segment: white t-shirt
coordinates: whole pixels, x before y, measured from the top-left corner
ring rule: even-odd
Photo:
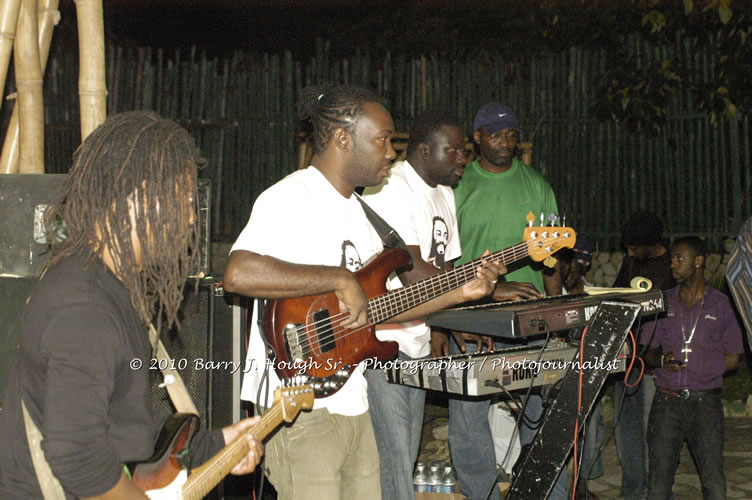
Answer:
[[[318,169],[309,167],[289,175],[262,193],[256,200],[248,223],[239,236],[231,250],[245,250],[299,264],[338,266],[343,265],[353,272],[374,255],[383,251],[381,240],[366,217],[358,200],[353,196],[345,198],[334,188]],[[367,389],[362,367],[357,367],[344,386],[332,396],[315,400],[314,408],[327,408],[330,412],[345,415],[359,415],[368,410]],[[257,311],[254,307],[251,333],[241,394],[242,399],[256,402],[257,394],[266,363],[265,347],[257,325]],[[269,369],[269,406],[271,403],[271,394],[281,384],[274,370]],[[266,387],[262,387],[260,403],[265,404]]]
[[[457,258],[462,254],[458,235],[454,193],[450,187],[441,185],[430,187],[406,160],[395,163],[389,175],[380,186],[367,188],[364,192],[364,200],[399,233],[407,245],[420,247],[422,259],[442,269],[445,263]],[[416,358],[427,356],[430,351],[430,329],[423,321],[414,321],[398,324],[388,324],[377,326],[377,337],[381,340],[394,340],[398,342],[401,351],[411,357]],[[403,286],[394,273],[388,283],[388,288],[392,290]]]

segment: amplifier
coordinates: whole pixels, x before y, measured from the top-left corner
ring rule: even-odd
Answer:
[[[240,305],[241,296],[225,295],[218,291],[214,280],[203,280],[196,292],[190,284],[186,286],[185,298],[179,310],[180,328],[163,329],[160,337],[197,408],[202,421],[211,429],[219,429],[241,419],[240,387],[245,357],[245,343],[241,333],[247,310]],[[174,411],[166,389],[160,386],[162,376],[160,370],[151,370],[153,398],[157,404]]]
[[[44,212],[64,178],[65,174],[2,174],[0,180],[0,275],[17,276],[39,276],[48,258],[47,230],[44,224]],[[199,250],[200,254],[198,268],[189,273],[193,276],[208,276],[210,261],[210,231],[211,181],[199,178],[198,184]]]

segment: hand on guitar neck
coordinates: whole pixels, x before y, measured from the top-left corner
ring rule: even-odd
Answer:
[[[267,344],[274,353],[276,373],[282,377],[291,377],[304,373],[319,385],[331,377],[338,379],[344,377],[360,362],[371,357],[380,360],[392,359],[397,353],[396,342],[382,342],[375,335],[375,325],[384,322],[399,322],[422,318],[436,311],[467,301],[484,297],[496,289],[499,274],[506,271],[506,265],[528,258],[534,261],[551,261],[550,256],[561,248],[574,246],[575,232],[568,227],[526,227],[522,242],[491,254],[487,252],[480,258],[394,290],[386,290],[386,283],[391,273],[404,268],[411,260],[407,250],[392,248],[385,250],[353,274],[368,298],[366,325],[354,328],[344,326],[360,308],[361,294],[344,294],[340,285],[323,279],[311,282],[311,295],[283,298],[265,302],[263,331]],[[516,291],[517,296],[535,295],[524,286]],[[314,289],[324,288],[324,282],[332,285],[329,293],[316,293]],[[329,396],[333,391],[318,391],[317,397]],[[356,303],[348,304],[348,299]]]
[[[132,466],[132,485],[117,485],[130,488],[134,486],[147,493],[147,497],[153,500],[173,499],[196,500],[203,498],[229,473],[238,475],[252,472],[256,468],[263,453],[261,442],[282,422],[292,423],[300,411],[313,408],[314,388],[307,384],[280,388],[275,391],[275,403],[261,416],[243,420],[222,430],[226,446],[209,460],[191,470],[188,476],[181,459],[199,425],[197,415],[187,414],[175,414],[168,420],[155,447],[155,453],[148,461]],[[126,495],[111,498],[132,498]]]
[[[253,472],[258,464],[264,452],[262,442],[255,439],[253,433],[245,432],[260,421],[260,417],[256,416],[257,417],[247,418],[222,429],[225,444],[228,445],[239,436],[243,434],[249,448],[248,454],[231,470],[231,474],[236,475],[241,475]]]

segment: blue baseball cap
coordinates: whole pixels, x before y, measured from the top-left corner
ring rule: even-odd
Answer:
[[[573,248],[574,255],[574,259],[579,261],[586,265],[590,265],[592,263],[593,253],[593,245],[589,238],[583,234],[577,235],[575,244]]]
[[[491,135],[503,129],[512,129],[520,133],[519,122],[514,112],[506,105],[495,102],[490,102],[482,107],[476,115],[473,124],[474,132],[482,128]]]

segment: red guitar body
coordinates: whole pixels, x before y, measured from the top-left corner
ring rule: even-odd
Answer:
[[[188,450],[190,441],[199,428],[200,424],[198,416],[191,414],[174,414],[167,419],[155,445],[155,452],[151,458],[142,463],[127,465],[132,473],[132,481],[144,492],[180,486],[173,484],[184,469],[180,455],[184,450]]]
[[[325,378],[342,369],[373,357],[383,360],[393,359],[398,353],[397,342],[384,342],[377,339],[370,313],[368,325],[356,330],[337,327],[340,312],[337,296],[333,292],[319,295],[268,301],[264,313],[264,332],[267,341],[276,355],[275,369],[280,377],[288,378],[297,375],[306,374],[314,377]],[[355,273],[369,299],[386,293],[386,282],[390,274],[410,262],[410,254],[404,250],[392,248],[384,251]]]

